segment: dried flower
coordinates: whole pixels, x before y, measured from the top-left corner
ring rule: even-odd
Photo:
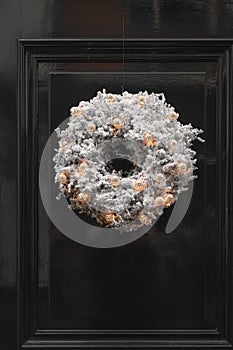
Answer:
[[[77,169],[77,173],[83,175],[85,174],[87,169],[88,169],[89,165],[88,165],[87,161],[84,160],[80,162]]]
[[[84,114],[82,108],[78,107],[72,107],[70,110],[72,118],[73,117],[82,116]]]
[[[106,96],[106,102],[111,103],[116,101],[115,97],[112,95],[110,94]]]
[[[104,218],[107,224],[111,224],[115,221],[118,221],[118,218],[116,214],[111,212],[108,212],[104,214]]]
[[[164,206],[165,204],[165,199],[161,196],[157,197],[154,201],[154,203],[156,207],[160,206]]]
[[[146,188],[146,184],[144,180],[142,179],[138,179],[140,180],[136,180],[133,185],[134,192],[135,191],[144,191]]]
[[[82,192],[78,194],[74,199],[74,200],[76,203],[85,204],[89,201],[91,197],[89,193],[85,192]]]
[[[164,175],[161,173],[157,173],[154,177],[154,182],[159,183],[163,182],[165,179]]]
[[[165,203],[164,202],[165,207],[169,207],[171,205],[175,202],[175,200],[174,196],[170,193],[165,193],[163,196]]]
[[[118,187],[119,185],[119,177],[116,175],[112,175],[111,180],[110,182],[112,187]]]
[[[68,178],[68,173],[65,171],[61,171],[58,178],[60,183],[62,184],[66,184],[66,182]]]
[[[142,106],[140,107],[145,107],[145,101],[144,97],[140,96],[138,98],[138,105]]]
[[[91,123],[87,124],[87,130],[90,134],[95,132],[96,130],[96,125],[94,123]]]
[[[140,222],[144,225],[148,225],[152,223],[151,217],[150,219],[147,215],[143,214],[140,214],[139,217],[138,216]]]
[[[175,140],[171,140],[171,141],[168,146],[168,150],[170,151],[174,149],[177,145],[177,141]]]
[[[178,173],[181,174],[186,174],[187,170],[187,167],[185,163],[183,162],[179,162],[178,164],[177,162],[176,168]]]
[[[178,119],[179,115],[178,113],[173,112],[169,114],[165,117],[170,121],[171,122],[172,122]]]
[[[153,147],[157,145],[157,141],[155,137],[154,138],[150,132],[146,132],[145,134],[144,132],[144,139],[143,143],[144,145],[149,147]]]

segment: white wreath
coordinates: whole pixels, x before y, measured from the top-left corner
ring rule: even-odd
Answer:
[[[183,125],[177,120],[178,116],[173,107],[166,103],[164,94],[141,92],[134,94],[125,92],[121,95],[107,93],[103,89],[103,93],[99,92],[90,102],[83,101],[76,107],[72,107],[68,127],[64,130],[56,129],[59,142],[59,148],[54,158],[56,175],[55,181],[59,183],[60,195],[64,195],[69,203],[69,207],[78,213],[85,213],[105,227],[133,230],[141,226],[148,225],[163,213],[163,209],[173,204],[177,199],[180,193],[187,190],[188,182],[196,177],[192,174],[196,164],[195,151],[191,149],[194,138],[204,142],[198,135],[203,131],[193,128],[191,124]],[[130,170],[115,169],[112,159],[126,159],[131,166]]]

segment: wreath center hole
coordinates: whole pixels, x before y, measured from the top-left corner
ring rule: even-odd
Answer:
[[[111,173],[114,171],[121,174],[122,177],[127,177],[132,175],[132,173],[141,171],[141,168],[135,163],[127,159],[123,158],[116,158],[109,161],[108,161],[106,166],[106,170]]]

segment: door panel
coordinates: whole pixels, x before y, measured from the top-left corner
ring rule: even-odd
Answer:
[[[20,315],[21,343],[28,347],[40,345],[65,347],[72,341],[73,347],[81,347],[85,339],[95,346],[132,347],[137,339],[143,349],[149,340],[152,347],[167,346],[167,341],[173,341],[174,346],[194,346],[196,341],[203,345],[226,347],[229,342],[227,332],[229,324],[226,320],[229,304],[228,296],[229,276],[227,271],[229,267],[228,234],[224,221],[227,179],[223,163],[228,162],[225,139],[228,123],[229,83],[229,49],[232,42],[204,41],[147,41],[127,40],[125,62],[125,90],[136,92],[142,90],[164,92],[169,103],[175,105],[181,116],[181,121],[205,129],[206,144],[195,144],[198,158],[198,168],[191,204],[181,224],[170,234],[165,234],[164,229],[170,213],[166,212],[156,225],[140,239],[126,246],[108,249],[97,249],[81,245],[64,236],[51,222],[41,202],[38,185],[38,172],[41,155],[48,138],[53,131],[68,115],[70,107],[82,100],[88,100],[104,87],[108,91],[121,92],[122,72],[121,41],[61,40],[32,41],[20,40],[21,68],[21,128],[27,130],[25,135],[21,133],[21,183],[28,185],[21,188],[21,251],[21,273],[20,284],[22,292],[20,301],[21,309]]]

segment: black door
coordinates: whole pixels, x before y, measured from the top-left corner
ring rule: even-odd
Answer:
[[[233,5],[231,1],[214,0],[204,1],[164,1],[114,0],[26,1],[1,1],[0,29],[1,37],[1,95],[1,125],[0,152],[1,156],[0,277],[0,311],[1,349],[11,350],[25,348],[97,349],[196,348],[232,348],[233,341],[232,218],[232,79]],[[67,116],[70,107],[78,101],[91,99],[102,88],[121,94],[122,68],[124,72],[124,89],[135,93],[139,91],[164,92],[169,102],[179,110],[183,123],[190,123],[204,130],[205,144],[195,144],[198,160],[198,176],[188,210],[177,227],[169,234],[164,232],[171,213],[167,212],[159,222],[140,238],[129,244],[107,249],[90,247],[79,243],[63,234],[53,223],[43,205],[39,185],[40,162],[46,143],[53,131]]]

